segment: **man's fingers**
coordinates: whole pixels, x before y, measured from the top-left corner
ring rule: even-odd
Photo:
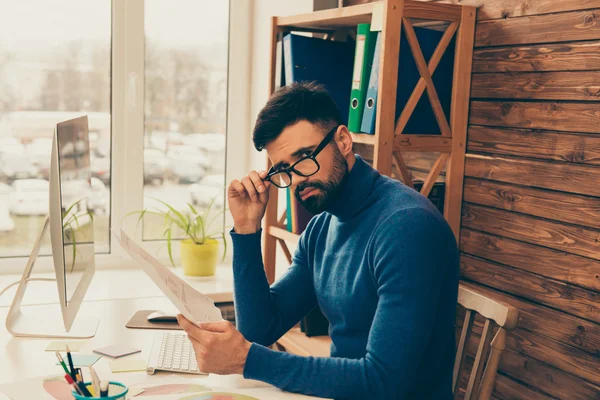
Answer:
[[[258,172],[254,171],[251,171],[248,176],[256,189],[259,193],[263,193],[266,189],[260,176]]]
[[[190,337],[201,343],[206,343],[207,337],[206,339],[207,332],[205,332],[199,327],[188,320],[182,315],[178,313],[177,317],[178,323],[182,328],[188,335]]]
[[[230,184],[229,189],[230,194],[236,195],[242,197],[246,196],[246,191],[243,185],[237,180],[233,180]]]
[[[247,175],[246,177],[242,179],[242,184],[244,188],[252,200],[253,201],[259,200],[258,199],[258,194],[256,189],[250,178]]]
[[[208,322],[200,323],[200,326],[203,330],[211,332],[220,332],[222,333],[230,331],[233,326],[232,325],[229,321],[221,321],[217,322]]]

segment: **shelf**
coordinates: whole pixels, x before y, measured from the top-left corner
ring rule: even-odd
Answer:
[[[358,143],[365,144],[373,145],[375,144],[377,139],[376,139],[375,135],[360,133],[350,133],[352,137],[354,143]]]
[[[450,153],[452,150],[452,137],[437,135],[404,134],[403,134],[395,136],[393,145],[394,151],[413,152],[437,152]]]
[[[330,357],[330,350],[331,340],[329,336],[318,336],[308,337],[298,328],[293,328],[276,342],[284,348],[289,353],[302,356],[327,357]]]
[[[335,29],[343,27],[355,28],[360,23],[371,23],[372,14],[377,7],[383,7],[381,0],[376,2],[319,11],[291,16],[276,17],[275,25],[281,28],[290,28],[313,29],[319,30],[328,29]],[[439,21],[460,21],[462,9],[461,5],[451,4],[431,4],[420,1],[405,0],[403,14],[405,18],[416,18],[426,22],[418,22],[424,25],[440,25]]]
[[[324,29],[343,27],[351,27],[355,28],[358,23],[370,23],[373,11],[376,7],[376,3],[368,3],[359,5],[319,11],[291,16],[281,17],[276,17],[276,25],[280,27],[288,27]]]
[[[272,236],[282,240],[297,243],[299,240],[300,235],[290,232],[282,228],[274,226],[272,226],[268,228],[268,233]]]

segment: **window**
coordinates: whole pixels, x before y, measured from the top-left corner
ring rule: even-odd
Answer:
[[[93,207],[96,215],[95,224],[96,253],[109,252],[110,188],[111,88],[111,2],[82,2],[78,0],[31,1],[23,2],[8,0],[0,0],[0,120],[0,257],[28,256],[41,229],[48,210],[48,179],[53,129],[56,122],[87,114],[89,119],[92,174]],[[50,238],[47,234],[40,254],[50,254]]]
[[[249,135],[250,27],[251,7],[245,0],[218,1],[196,0],[178,0],[176,8],[169,0],[97,1],[60,0],[19,2],[0,0],[0,135],[0,180],[0,273],[21,273],[41,229],[48,202],[48,165],[53,127],[57,122],[81,115],[88,115],[92,156],[92,188],[95,219],[96,267],[130,267],[133,263],[123,250],[112,244],[109,228],[124,230],[164,262],[168,262],[162,234],[164,221],[145,220],[140,231],[136,231],[136,219],[130,213],[158,204],[156,198],[184,211],[190,202],[200,213],[213,198],[213,231],[221,231],[224,219],[230,227],[232,223],[229,213],[217,214],[226,206],[225,191],[226,181],[247,174]],[[39,257],[35,270],[51,270],[53,266],[51,257]],[[41,254],[50,255],[50,240],[47,234]],[[237,110],[234,117],[228,109]]]
[[[215,217],[209,231],[218,231],[222,230],[225,186],[225,145],[227,97],[229,1],[197,0],[178,0],[176,8],[170,0],[145,0],[145,65],[144,116],[144,208],[157,208],[167,211],[166,203],[181,212],[192,212],[191,208],[200,213],[212,203],[210,220]],[[163,239],[164,219],[160,217],[145,217],[143,235],[145,240]]]

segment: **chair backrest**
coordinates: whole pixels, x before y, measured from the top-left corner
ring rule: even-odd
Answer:
[[[466,351],[476,314],[479,314],[485,318],[485,323],[478,346],[476,355],[466,389],[464,399],[488,400],[491,396],[500,359],[501,354],[505,347],[507,331],[513,330],[517,325],[519,317],[519,310],[511,305],[491,298],[480,291],[474,286],[461,281],[459,288],[458,303],[466,309],[465,317],[457,349],[453,375],[453,391],[455,399],[459,398],[458,381],[465,361]],[[499,328],[496,334],[492,339],[494,322]]]

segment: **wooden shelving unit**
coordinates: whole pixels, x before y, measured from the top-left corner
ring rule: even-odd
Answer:
[[[383,174],[396,177],[412,187],[412,176],[401,153],[414,152],[438,153],[420,191],[423,195],[427,196],[444,168],[446,186],[444,216],[459,241],[467,124],[471,76],[471,68],[476,12],[476,7],[405,0],[385,0],[376,2],[291,16],[272,18],[271,45],[271,60],[269,94],[275,89],[276,39],[279,32],[300,31],[310,31],[335,36],[336,32],[355,30],[358,23],[371,22],[374,15],[382,18],[382,41],[375,135],[352,133],[353,142],[366,153],[365,158],[372,160],[372,165]],[[299,236],[287,231],[283,223],[285,216],[277,216],[278,189],[271,185],[270,199],[265,216],[265,239],[263,253],[266,274],[270,283],[275,280],[276,248],[278,242],[290,263],[291,255],[286,243],[298,241]],[[397,78],[401,29],[403,29],[411,49],[401,49],[413,53],[421,77],[399,118],[395,119]],[[454,36],[456,37],[450,118],[446,120],[432,79],[432,75]],[[442,135],[422,135],[403,131],[419,100],[424,95],[429,96]],[[323,351],[324,343],[329,347],[329,337],[307,337],[295,327],[277,342],[287,350],[300,355],[314,355]],[[428,64],[423,58],[413,26],[441,26],[445,28],[445,32]],[[267,170],[272,165],[267,160]]]

